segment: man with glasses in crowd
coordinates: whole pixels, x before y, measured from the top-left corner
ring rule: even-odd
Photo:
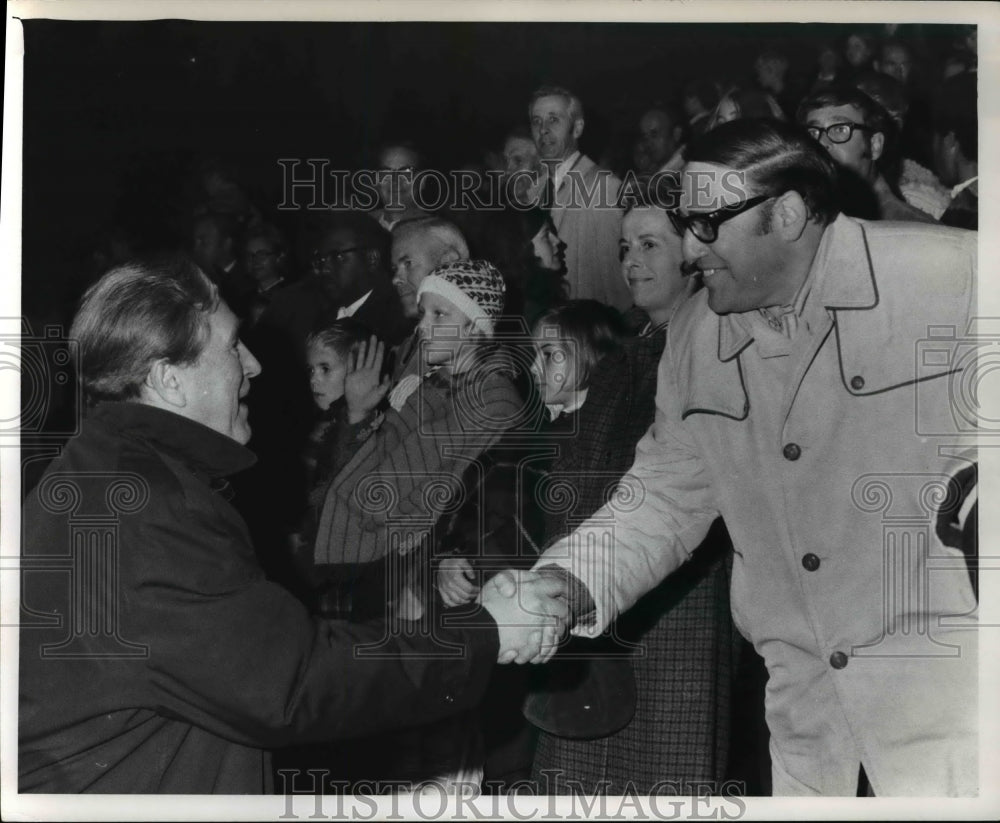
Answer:
[[[414,322],[405,316],[400,298],[393,286],[388,270],[390,242],[389,234],[365,214],[345,211],[337,213],[321,231],[313,253],[312,273],[273,301],[262,321],[287,331],[301,348],[310,333],[344,317],[352,317],[392,346],[402,341],[412,329]]]
[[[765,660],[769,673],[766,701],[775,795],[970,796],[978,792],[976,600],[968,548],[934,526],[945,511],[959,517],[966,508],[955,476],[974,466],[975,454],[955,416],[958,351],[975,308],[976,234],[920,224],[863,223],[838,213],[835,195],[836,169],[828,154],[795,125],[743,119],[716,128],[687,149],[680,196],[669,216],[682,241],[684,273],[702,278],[705,287],[674,314],[658,374],[655,423],[637,447],[631,475],[645,492],[640,504],[604,507],[573,534],[548,549],[536,567],[563,579],[576,634],[592,637],[687,560],[720,513],[736,546],[732,586],[733,620]],[[492,585],[514,587],[499,575]]]
[[[824,147],[841,168],[841,186],[845,213],[869,219],[908,221],[931,223],[936,222],[933,217],[909,204],[890,185],[886,173],[896,162],[898,136],[895,124],[887,111],[864,92],[851,87],[836,87],[815,92],[800,103],[797,113],[797,121],[804,125],[812,138]]]

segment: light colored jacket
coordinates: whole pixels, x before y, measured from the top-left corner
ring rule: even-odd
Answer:
[[[631,293],[620,273],[621,267],[618,255],[622,216],[622,210],[616,206],[622,182],[609,171],[601,169],[588,157],[583,154],[561,180],[551,215],[559,237],[567,244],[566,254],[567,276],[570,299],[594,299],[623,311],[632,305]]]
[[[948,480],[967,464],[973,441],[963,420],[962,367],[977,346],[970,320],[975,307],[976,233],[916,224],[856,221],[842,216],[826,229],[815,258],[807,307],[817,319],[812,336],[794,338],[787,358],[767,358],[753,335],[750,315],[715,316],[701,292],[673,318],[659,369],[656,422],[637,447],[635,463],[615,499],[566,540],[553,545],[538,562],[566,566],[588,586],[598,608],[597,624],[574,632],[594,634],[687,559],[718,512],[722,513],[736,549],[731,596],[734,621],[766,661],[770,676],[766,698],[776,794],[854,795],[862,762],[876,795],[968,795],[977,792],[976,604],[962,553],[942,544],[935,531],[936,513],[955,487]]]

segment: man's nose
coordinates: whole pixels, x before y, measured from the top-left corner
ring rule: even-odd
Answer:
[[[707,245],[697,238],[692,230],[687,229],[682,238],[682,251],[685,262],[692,263],[697,261],[707,253],[708,249]]]
[[[259,362],[246,346],[241,341],[240,346],[242,353],[242,360],[243,370],[246,377],[251,378],[255,377],[261,373],[262,368]]]

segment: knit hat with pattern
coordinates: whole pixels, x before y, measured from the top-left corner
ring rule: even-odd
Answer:
[[[505,284],[502,275],[490,262],[483,260],[466,260],[444,264],[431,271],[419,285],[417,299],[424,293],[433,293],[448,300],[488,335],[492,336],[495,321],[502,314],[504,307]]]

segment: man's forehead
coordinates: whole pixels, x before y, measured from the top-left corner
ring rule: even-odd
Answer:
[[[325,233],[322,238],[320,243],[321,249],[328,251],[336,250],[346,247],[355,245],[357,239],[355,233],[349,228],[333,229]]]
[[[860,122],[864,119],[862,113],[857,107],[852,104],[845,104],[837,106],[827,106],[814,109],[807,113],[806,117],[807,122],[822,125],[829,124],[835,122],[842,122],[846,119],[856,122]]]
[[[532,105],[531,110],[533,114],[552,113],[567,114],[569,106],[569,101],[565,99],[560,95],[548,95],[537,99]]]
[[[394,258],[417,255],[426,255],[440,242],[430,231],[413,231],[393,240],[392,253]]]

